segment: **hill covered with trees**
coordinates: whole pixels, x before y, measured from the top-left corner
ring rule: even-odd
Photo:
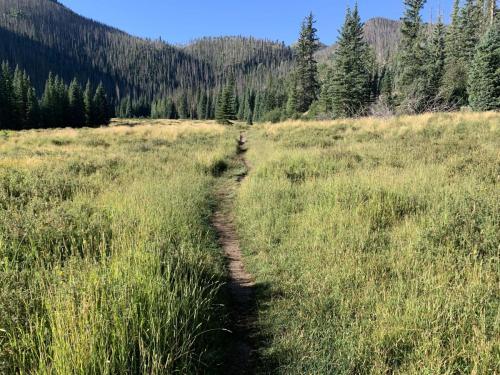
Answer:
[[[40,99],[49,73],[57,74],[64,81],[90,82],[93,87],[102,86],[119,117],[138,117],[208,119],[218,118],[225,123],[234,119],[248,121],[276,121],[292,117],[325,118],[371,114],[416,113],[439,110],[451,110],[470,105],[475,109],[495,109],[499,108],[498,61],[498,20],[495,0],[467,0],[464,4],[456,0],[450,26],[440,20],[429,25],[422,21],[421,12],[426,0],[404,0],[406,10],[400,21],[377,18],[362,22],[357,8],[348,12],[337,43],[327,48],[319,42],[313,14],[305,19],[296,44],[289,46],[279,42],[237,36],[198,39],[184,46],[174,46],[159,40],[142,39],[78,15],[56,1],[46,0],[3,0],[0,5],[0,60],[25,70],[34,90],[31,94]]]

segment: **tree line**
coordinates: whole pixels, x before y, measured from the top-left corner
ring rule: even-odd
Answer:
[[[424,23],[420,15],[426,0],[405,0],[405,12],[400,22],[389,23],[381,20],[367,28],[361,21],[358,6],[348,10],[332,56],[325,62],[312,13],[304,19],[297,44],[289,48],[281,43],[238,37],[206,38],[195,41],[184,47],[172,47],[161,41],[142,40],[80,17],[61,5],[52,2],[28,0],[18,3],[13,0],[5,0],[0,7],[6,11],[0,19],[1,56],[8,56],[9,60],[28,64],[27,70],[37,75],[33,87],[41,91],[44,87],[39,73],[58,63],[57,72],[67,80],[71,73],[81,81],[103,82],[103,89],[111,94],[108,99],[118,117],[146,117],[180,119],[216,119],[223,124],[236,120],[249,122],[278,121],[288,118],[331,118],[458,109],[468,107],[477,110],[495,110],[499,108],[499,19],[495,0],[455,0],[451,23],[446,26],[441,17],[436,23]],[[52,125],[47,122],[51,115],[40,116],[47,126],[58,126],[70,120],[59,114],[65,110],[53,110]],[[54,93],[62,91],[61,78],[53,78]],[[26,126],[33,121],[25,118],[10,122]],[[21,96],[34,102],[34,92],[27,92]],[[21,5],[20,10],[9,15],[7,9]],[[32,58],[33,51],[41,55],[40,59]],[[41,60],[40,67],[34,68],[34,61]],[[33,34],[32,24],[41,32]],[[66,94],[53,94],[63,99]],[[395,32],[398,23],[401,31]]]
[[[12,70],[6,61],[1,65],[0,78],[0,129],[18,130],[27,129],[62,127],[77,127],[108,125],[113,114],[106,93],[102,84],[93,90],[89,81],[84,90],[75,77],[68,86],[59,76],[50,73],[46,81],[43,95],[39,99],[27,73],[19,67]]]
[[[426,0],[404,0],[405,12],[401,20],[399,44],[394,56],[381,63],[367,40],[365,29],[360,17],[358,6],[348,10],[331,61],[323,67],[317,63],[318,52],[321,48],[313,15],[308,15],[303,22],[298,42],[294,48],[294,67],[284,78],[270,77],[265,85],[258,90],[235,86],[233,75],[228,74],[226,84],[215,93],[201,91],[195,94],[195,99],[189,105],[185,93],[177,98],[163,98],[152,103],[151,113],[153,117],[204,119],[216,118],[220,123],[228,123],[233,120],[246,121],[250,124],[256,121],[270,121],[275,122],[288,118],[308,117],[313,118],[335,118],[399,113],[404,114],[454,110],[468,106],[474,110],[500,110],[500,23],[495,0],[468,0],[461,6],[459,1],[455,0],[451,24],[446,27],[441,16],[436,23],[425,24],[420,16]]]

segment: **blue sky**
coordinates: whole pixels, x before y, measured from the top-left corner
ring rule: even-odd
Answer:
[[[171,43],[182,44],[202,36],[240,35],[284,41],[289,45],[296,40],[302,19],[311,11],[316,15],[319,35],[323,43],[330,44],[334,42],[344,17],[346,7],[354,4],[355,0],[184,0],[59,0],[64,4],[80,14],[118,28],[136,36],[147,37],[154,39],[160,38]],[[358,0],[360,12],[364,20],[377,16],[399,19],[403,11],[403,0]],[[424,19],[436,18],[440,8],[448,19],[453,0],[428,0],[426,8],[423,13]]]

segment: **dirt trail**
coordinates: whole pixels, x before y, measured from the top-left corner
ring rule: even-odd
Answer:
[[[232,340],[226,363],[225,374],[231,375],[235,374],[255,374],[255,348],[252,341],[254,333],[256,319],[255,306],[255,284],[253,278],[245,269],[236,228],[231,210],[235,187],[223,184],[217,193],[219,203],[218,208],[213,217],[213,225],[219,235],[219,242],[226,256],[230,279],[228,285],[228,290],[231,301],[230,306]],[[242,132],[238,144],[238,154],[237,158],[238,164],[244,165],[246,170],[248,166],[244,157],[246,149],[246,136]],[[239,184],[246,176],[246,171],[236,177]]]

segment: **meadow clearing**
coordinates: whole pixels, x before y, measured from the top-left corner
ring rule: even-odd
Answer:
[[[220,342],[225,315],[221,300],[220,286],[226,280],[222,259],[209,220],[213,205],[212,186],[224,163],[234,152],[235,146],[230,130],[214,124],[183,124],[173,121],[130,121],[114,123],[110,128],[73,130],[69,129],[0,133],[0,374],[131,374],[200,373],[221,363]]]
[[[282,374],[500,374],[500,264],[500,114],[464,114],[436,114],[388,119],[363,119],[316,123],[293,122],[258,126],[250,132],[247,157],[252,168],[237,197],[236,211],[248,268],[256,278],[258,288],[259,318],[263,341],[261,373]]]
[[[224,208],[235,220],[247,270],[254,276],[257,308],[258,362],[255,372],[265,374],[500,374],[500,153],[500,113],[456,113],[382,119],[367,118],[326,122],[298,122],[225,127],[209,122],[153,120],[123,120],[101,129],[63,129],[0,133],[0,374],[119,374],[222,373],[228,345],[228,297],[223,287],[229,277],[211,220],[221,188],[228,186]],[[234,182],[244,165],[236,163],[236,141],[242,129],[246,132],[249,173],[239,186]]]

